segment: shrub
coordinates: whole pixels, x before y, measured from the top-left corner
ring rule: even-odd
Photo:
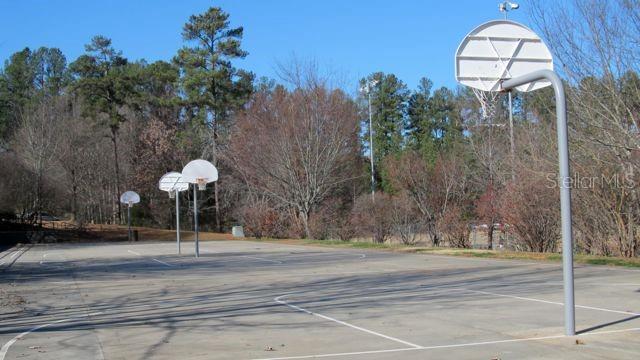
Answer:
[[[392,234],[398,237],[404,245],[413,245],[416,243],[418,234],[423,228],[423,223],[418,212],[408,196],[403,192],[391,198],[389,210]]]
[[[266,237],[282,237],[285,233],[286,229],[284,225],[285,221],[281,213],[271,206],[264,200],[260,200],[245,204],[240,210],[240,216],[243,222],[245,232],[249,235],[257,238]]]
[[[376,193],[375,197],[375,201],[373,201],[370,194],[364,194],[357,199],[351,214],[351,223],[355,226],[357,234],[364,237],[372,236],[374,243],[382,243],[389,239],[392,232],[392,223],[389,215],[390,209],[391,197],[383,193]]]
[[[337,198],[333,198],[326,201],[310,215],[309,226],[312,238],[317,239],[334,239],[349,240],[356,236],[356,232],[350,218],[349,213],[351,209],[347,206],[351,205],[345,203],[344,199]]]
[[[438,220],[438,230],[451,247],[464,248],[470,248],[470,243],[469,239],[470,229],[469,224],[464,219],[462,210],[456,206],[449,206],[442,217]]]
[[[555,251],[557,241],[559,237],[559,197],[557,191],[546,186],[544,180],[530,175],[508,185],[500,197],[500,216],[513,230],[517,236],[517,244],[522,248],[528,251],[541,252],[550,252]]]

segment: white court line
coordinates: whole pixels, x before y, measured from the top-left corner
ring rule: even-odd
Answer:
[[[336,353],[320,354],[297,356],[254,359],[255,360],[283,360],[302,359],[315,358],[336,357],[384,353],[408,351],[430,350],[452,348],[479,346],[496,344],[522,342],[553,339],[570,338],[565,335],[551,335],[549,336],[511,339],[490,341],[477,342],[454,344],[445,345],[425,346],[407,348],[383,350],[378,350],[354,352]],[[631,328],[629,329],[613,330],[607,331],[593,332],[577,335],[574,337],[578,337],[598,335],[618,333],[640,331],[640,328]]]
[[[366,258],[366,254],[362,253],[345,253],[325,252],[320,252],[316,253],[291,253],[286,255],[291,255],[294,257],[316,257],[329,255],[330,256],[340,255],[351,256],[356,256],[362,258]]]
[[[0,263],[0,265],[4,265],[6,262],[7,266],[5,270],[11,267],[17,260],[15,260],[16,256],[21,255],[22,255],[28,251],[30,249],[26,246],[22,246],[15,249],[17,250],[11,250],[13,251],[11,255],[9,257],[9,261],[3,260]]]
[[[291,294],[286,294],[275,298],[274,300],[278,303],[289,307],[302,312],[312,315],[355,329],[361,331],[384,338],[393,341],[416,348],[421,348],[421,346],[396,338],[389,336],[370,330],[361,327],[339,320],[332,318],[328,316],[313,312],[308,310],[289,303],[284,300],[280,299]]]
[[[166,266],[173,267],[175,266],[173,265],[160,260],[153,258],[152,260],[156,261],[157,262]]]
[[[337,353],[319,354],[311,355],[295,356],[283,357],[269,358],[265,358],[251,359],[254,360],[278,360],[301,359],[317,358],[346,356],[363,355],[374,354],[385,353],[420,350],[419,348],[412,347],[408,348],[404,348],[384,350],[377,350],[367,351],[353,352]]]
[[[75,319],[87,317],[102,314],[102,312],[95,312],[90,314],[75,316],[70,318],[58,320],[53,322],[37,326],[16,336],[3,345],[0,349],[0,360],[4,360],[5,357],[9,349],[17,340],[21,340],[22,338],[30,333],[55,324],[74,320]]]
[[[174,267],[175,265],[170,264],[160,260],[153,258],[152,259],[152,260],[159,263],[169,267]],[[127,250],[128,252],[134,254],[134,255],[143,256],[140,253],[130,250]]]
[[[244,255],[240,257],[257,260],[275,263],[279,264],[283,264],[285,262],[278,260],[274,260],[260,257]],[[326,255],[327,254],[290,254],[288,255],[293,255],[292,258],[298,257],[299,256],[308,257],[312,256],[319,257]],[[366,258],[366,254],[360,253],[356,254],[342,254],[345,255],[355,255],[359,257],[360,258]],[[203,249],[200,251],[208,253],[217,253],[215,252]],[[327,255],[335,255],[331,253],[330,253]]]
[[[465,289],[460,288],[460,290],[477,293],[488,295],[495,296],[510,298],[529,301],[544,303],[563,306],[565,303],[544,300],[532,298],[523,297],[511,295],[500,294],[491,292],[475,290]],[[576,308],[580,308],[608,312],[635,316],[640,315],[640,313],[636,313],[627,311],[615,310],[603,308],[595,307],[580,305],[575,305]]]
[[[561,263],[550,262],[548,261],[531,262],[527,262],[516,259],[489,258],[479,258],[467,256],[457,255],[447,255],[435,253],[431,253],[425,252],[421,253],[420,252],[416,253],[406,253],[409,255],[415,255],[427,257],[444,258],[460,260],[465,261],[469,260],[472,261],[495,263],[511,264],[518,265],[527,266],[532,265],[549,266],[553,266],[557,267],[561,266]]]
[[[282,261],[274,260],[263,258],[251,256],[241,256],[241,257],[253,259],[270,262],[281,264],[283,264],[283,262]]]
[[[565,338],[567,335],[554,335],[539,337],[500,340],[455,344],[428,346],[422,346],[410,343],[365,329],[321,314],[315,313],[300,307],[288,303],[280,299],[289,295],[283,295],[273,299],[279,303],[285,305],[299,311],[341,324],[359,330],[405,344],[412,346],[409,348],[353,352],[320,354],[297,356],[255,359],[256,360],[278,360],[301,359],[349,356],[408,351],[437,349],[476,346],[495,344],[541,340]],[[551,304],[556,305],[564,305],[563,303],[509,295],[500,294],[489,292],[460,288],[448,290],[458,290],[517,299]],[[625,329],[591,332],[576,335],[576,337],[640,331],[640,328]],[[576,307],[581,308],[630,315],[640,315],[636,313],[581,305],[576,305]]]

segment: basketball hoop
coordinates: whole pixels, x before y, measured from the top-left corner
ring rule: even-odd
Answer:
[[[481,106],[481,112],[482,120],[489,122],[494,119],[497,112],[502,90],[502,82],[509,79],[523,75],[532,71],[545,69],[553,70],[553,61],[550,52],[539,36],[523,25],[507,20],[495,20],[483,24],[472,30],[463,40],[456,51],[455,64],[455,75],[458,82],[472,89]],[[552,84],[543,78],[514,88],[522,92],[529,92]]]
[[[197,184],[200,191],[206,190],[206,184],[210,182],[214,182],[218,180],[218,172],[215,166],[206,160],[200,159],[190,161],[183,169],[182,174],[183,180],[189,183]],[[198,212],[197,207],[198,204],[197,199],[197,192],[194,186],[193,199],[193,205],[195,241],[195,254],[196,258],[199,257]]]
[[[197,178],[196,181],[199,190],[202,191],[206,190],[206,186],[207,182],[206,179],[202,178]]]
[[[180,237],[180,218],[179,192],[189,190],[189,183],[183,180],[182,174],[178,172],[169,172],[164,174],[159,181],[159,189],[168,193],[170,199],[175,199],[176,232],[177,253],[181,254]]]
[[[570,178],[569,155],[569,147],[567,131],[567,113],[564,86],[561,79],[553,70],[553,59],[549,50],[539,36],[524,25],[508,20],[495,20],[483,24],[472,30],[463,40],[456,51],[455,62],[455,74],[457,82],[474,89],[474,93],[482,105],[482,109],[484,117],[491,116],[496,110],[495,96],[488,95],[487,92],[509,91],[509,100],[511,105],[511,91],[530,92],[553,84],[556,106],[559,178],[563,180],[560,191],[564,301],[564,312],[565,334],[570,337],[576,334],[575,329],[574,272],[571,203],[571,187],[563,181]],[[516,9],[517,5],[505,2],[503,8],[509,5],[511,9]],[[511,138],[513,126],[510,118]],[[513,141],[511,147],[513,154]]]
[[[190,162],[184,167],[182,173],[183,181],[188,183],[197,184],[199,190],[201,191],[206,190],[206,184],[217,181],[218,179],[218,172],[215,166],[206,160],[198,159]]]
[[[132,191],[126,191],[126,192],[122,194],[120,198],[120,202],[129,206],[127,207],[131,207],[135,204],[140,202],[140,198],[138,194],[136,192]]]
[[[476,88],[471,88],[474,94],[480,104],[481,108],[481,116],[483,121],[490,120],[494,120],[498,107],[497,105],[501,95],[501,93],[496,91],[486,91]]]

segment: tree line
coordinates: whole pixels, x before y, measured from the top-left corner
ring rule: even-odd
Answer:
[[[79,224],[123,222],[118,195],[128,189],[141,193],[142,201],[134,210],[136,224],[172,228],[173,208],[167,195],[157,189],[157,181],[166,172],[181,169],[190,159],[205,158],[219,167],[220,180],[200,197],[203,227],[221,232],[238,223],[252,236],[340,239],[370,238],[376,241],[424,242],[437,246],[471,247],[470,233],[480,228],[492,248],[508,234],[513,248],[529,251],[558,251],[559,203],[553,91],[513,94],[514,135],[510,138],[506,93],[497,98],[495,114],[487,119],[469,88],[436,88],[425,76],[413,90],[392,73],[374,72],[353,87],[376,83],[370,87],[376,195],[370,196],[369,96],[338,87],[313,64],[299,60],[280,67],[278,80],[265,78],[236,67],[237,60],[251,55],[242,49],[243,28],[232,26],[229,15],[219,8],[213,8],[189,18],[183,28],[184,45],[170,61],[129,60],[108,37],[96,36],[85,46],[85,53],[70,63],[58,48],[25,49],[10,56],[0,73],[0,208],[6,216],[17,214],[25,220],[42,211],[67,215]],[[610,0],[597,7],[575,0],[569,6],[550,9],[534,2],[530,18],[548,42],[568,93],[574,222],[577,251],[591,254],[637,256],[640,249],[638,225],[640,213],[637,190],[639,160],[638,117],[640,106],[640,79],[638,75],[639,5],[634,1]],[[179,195],[189,201],[190,192]],[[183,216],[192,212],[185,207]]]

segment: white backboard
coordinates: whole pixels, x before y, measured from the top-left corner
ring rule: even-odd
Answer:
[[[197,179],[203,179],[205,183],[213,182],[218,180],[218,172],[215,166],[209,162],[201,159],[197,159],[190,162],[184,167],[182,171],[182,175],[183,181],[190,183],[197,183]]]
[[[170,192],[175,191],[181,192],[189,189],[189,183],[183,180],[181,173],[177,172],[170,172],[163,175],[159,181],[159,190]]]
[[[139,203],[140,201],[140,197],[136,192],[132,191],[125,191],[120,197],[120,202],[126,204],[132,204]]]
[[[455,75],[458,82],[464,85],[485,91],[500,91],[500,81],[544,69],[553,70],[553,61],[550,51],[538,35],[524,25],[508,20],[495,20],[483,24],[471,31],[463,40],[456,51],[455,66]],[[550,85],[547,80],[527,84],[517,87],[517,90],[525,92],[535,90]]]

